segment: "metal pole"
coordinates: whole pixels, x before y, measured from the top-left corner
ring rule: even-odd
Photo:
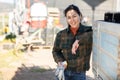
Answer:
[[[4,27],[5,26],[5,22],[4,18],[5,18],[3,13],[2,18],[2,26]]]
[[[16,0],[14,0],[14,9],[16,6]]]
[[[54,4],[53,4],[55,8],[56,6],[56,0],[54,0]]]

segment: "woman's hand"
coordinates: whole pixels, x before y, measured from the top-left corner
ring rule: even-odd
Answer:
[[[79,40],[77,40],[73,43],[72,48],[72,54],[76,54],[76,50],[78,49],[79,45]]]
[[[58,62],[58,66],[63,66],[65,70],[67,67],[67,62],[65,61],[63,62]]]

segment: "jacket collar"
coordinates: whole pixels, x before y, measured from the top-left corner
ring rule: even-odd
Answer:
[[[79,32],[82,33],[84,32],[84,25],[82,25],[81,22],[78,30],[77,33]],[[71,26],[68,26],[67,31],[69,34],[71,32],[70,27]]]

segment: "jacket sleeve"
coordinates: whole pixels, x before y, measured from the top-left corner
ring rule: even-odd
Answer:
[[[84,39],[85,43],[85,50],[86,48],[85,52],[86,50],[84,57],[84,70],[89,70],[90,66],[90,59],[92,50],[93,38],[93,32],[92,27],[85,27],[84,30],[85,34],[87,34],[85,40]],[[81,36],[77,36],[76,39],[82,41],[80,40]]]
[[[61,34],[59,32],[56,36],[56,37],[53,48],[52,52],[53,56],[54,59],[56,63],[64,61],[64,57],[62,53],[62,49],[60,48],[61,38]]]
[[[92,34],[94,33],[91,31],[88,32],[88,37],[86,45],[86,49],[85,62],[84,66],[85,70],[89,70],[90,66],[90,60],[92,49],[93,38]]]

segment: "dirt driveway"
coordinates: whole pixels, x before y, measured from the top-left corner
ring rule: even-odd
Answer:
[[[53,59],[51,51],[51,47],[50,49],[41,49],[33,52],[29,52],[29,54],[26,52],[24,56],[24,60],[20,60],[22,61],[20,62],[13,63],[14,67],[15,66],[17,67],[13,69],[10,68],[7,68],[1,69],[2,73],[2,78],[0,80],[54,80],[54,74],[56,66],[56,64]],[[91,68],[87,73],[87,80],[96,80],[92,77],[94,77],[91,71]]]

